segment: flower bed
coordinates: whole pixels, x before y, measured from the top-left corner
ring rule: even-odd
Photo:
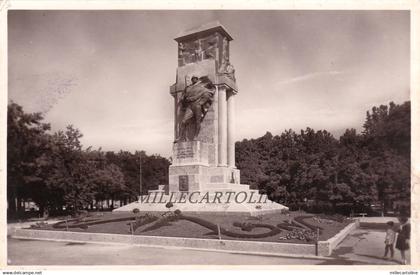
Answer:
[[[329,220],[327,215],[320,217],[299,212],[268,214],[257,217],[252,217],[245,215],[225,215],[218,213],[206,213],[201,214],[183,213],[176,211],[163,213],[110,213],[59,222],[53,225],[45,225],[36,229],[57,230],[65,230],[77,232],[128,234],[151,236],[179,237],[213,239],[221,238],[228,240],[242,240],[274,242],[307,243],[314,243],[317,238],[317,228],[319,228],[319,240],[327,240],[336,234],[347,225],[349,221],[340,222],[336,220]]]

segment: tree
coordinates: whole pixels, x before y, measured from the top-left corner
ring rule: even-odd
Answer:
[[[347,197],[344,202],[353,204],[353,208],[362,211],[367,211],[370,205],[376,201],[377,201],[378,197],[376,185],[377,177],[372,169],[371,158],[364,146],[363,136],[357,134],[355,129],[347,129],[344,134],[340,138],[339,167],[338,171],[338,181],[343,184],[345,184],[351,189],[345,189],[347,193],[352,195]]]
[[[48,146],[48,132],[50,129],[50,125],[42,122],[43,118],[42,113],[25,113],[20,105],[12,102],[8,104],[7,138],[7,197],[9,205],[9,211],[14,212],[20,210],[21,200],[32,198],[37,202],[43,201],[46,187],[37,175],[37,171],[42,165],[42,160],[45,155],[45,150]]]
[[[400,105],[390,102],[389,107],[385,105],[381,105],[378,107],[373,107],[371,112],[367,111],[366,120],[363,126],[364,128],[363,135],[366,145],[368,145],[370,150],[376,151],[393,150],[398,154],[408,158],[410,157],[411,126],[410,107],[410,102],[406,102]]]
[[[393,200],[409,199],[410,193],[410,103],[406,102],[400,105],[391,102],[388,106],[382,105],[367,113],[363,134],[357,134],[355,129],[347,129],[338,141],[328,132],[324,130],[316,131],[310,128],[303,130],[298,134],[289,129],[278,136],[274,136],[269,132],[260,138],[240,141],[236,143],[236,163],[241,172],[241,182],[266,193],[270,199],[292,206],[300,203],[306,199],[314,202],[315,206],[322,205],[335,209],[339,206],[347,206],[342,210],[348,211],[352,208],[367,211],[370,206],[379,200],[387,207],[391,207]]]
[[[88,159],[82,150],[82,146],[80,142],[82,135],[79,130],[70,125],[63,131],[59,131],[52,136],[52,143],[50,159],[50,172],[46,180],[48,187],[62,196],[63,203],[69,208],[76,211],[85,207],[93,201],[95,195],[93,182],[92,178],[94,174],[94,166],[89,163]]]
[[[111,200],[111,208],[114,208],[114,200],[122,197],[125,195],[126,187],[124,180],[124,176],[120,169],[117,165],[113,164],[107,164],[105,167],[98,169],[93,172],[92,181],[94,186],[95,194],[95,201]]]
[[[392,202],[396,200],[404,200],[409,201],[410,195],[410,149],[411,131],[410,102],[406,102],[400,105],[391,102],[389,106],[383,105],[372,108],[371,112],[367,112],[366,121],[364,125],[363,138],[364,145],[369,153],[369,157],[371,160],[371,169],[377,176],[376,184],[378,192],[378,198],[382,203],[385,210],[392,207]]]
[[[113,163],[119,167],[124,175],[124,179],[126,187],[126,194],[134,200],[139,194],[140,186],[139,188],[140,180],[140,161],[141,159],[142,181],[142,192],[147,193],[148,190],[156,189],[158,185],[168,185],[168,170],[170,163],[167,159],[157,155],[148,156],[145,151],[137,151],[133,153],[126,151],[120,151],[119,153],[109,152],[106,153],[106,158],[109,163]]]
[[[139,191],[139,169],[140,153],[142,157],[143,185],[144,193],[161,185],[168,185],[168,173],[169,161],[157,155],[147,156],[144,151],[133,153],[122,151],[117,154],[113,152],[102,152],[100,148],[94,151],[90,147],[84,150],[80,141],[82,134],[78,129],[70,125],[63,131],[61,130],[53,134],[49,133],[50,125],[42,122],[43,118],[40,113],[29,114],[24,112],[22,107],[12,102],[8,107],[8,189],[7,194],[10,211],[15,212],[20,205],[22,200],[33,200],[39,207],[41,212],[45,214],[49,211],[61,211],[63,206],[74,211],[84,208],[92,204],[94,200],[111,200],[112,207],[115,199],[135,198]]]

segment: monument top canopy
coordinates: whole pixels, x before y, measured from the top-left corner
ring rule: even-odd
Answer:
[[[187,30],[179,34],[175,40],[175,41],[180,42],[199,36],[203,36],[207,34],[215,31],[219,32],[224,36],[230,41],[234,39],[229,35],[229,34],[224,26],[218,21],[214,21],[214,22],[207,23],[198,27],[196,27],[192,29]]]

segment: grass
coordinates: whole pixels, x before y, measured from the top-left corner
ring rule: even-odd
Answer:
[[[292,240],[280,240],[280,237],[285,237],[289,232],[284,227],[275,234],[268,234],[273,227],[277,227],[278,224],[285,224],[291,219],[303,220],[310,228],[321,227],[319,240],[326,240],[334,236],[350,222],[350,220],[346,220],[342,222],[332,220],[327,223],[321,223],[310,214],[299,212],[290,212],[290,216],[278,213],[267,214],[257,218],[242,214],[204,213],[187,213],[182,214],[193,219],[184,219],[166,222],[159,227],[153,226],[156,222],[143,225],[137,228],[134,233],[135,235],[156,236],[179,237],[211,239],[218,239],[218,235],[214,231],[207,228],[192,221],[195,217],[215,225],[219,225],[222,231],[228,231],[229,235],[222,234],[222,239],[255,241],[276,242],[307,243],[308,242],[294,239]],[[99,215],[94,215],[85,219],[88,220],[95,220],[91,225],[83,228],[68,228],[69,231],[79,232],[102,233],[125,234],[131,234],[129,223],[133,221],[136,216],[147,214],[143,212],[137,214],[129,213],[115,213],[106,213]],[[249,231],[243,231],[236,225],[239,223],[250,223],[260,225]],[[66,228],[54,228],[52,224],[39,229],[66,231]],[[247,234],[266,236],[262,238],[242,237]],[[96,221],[105,221],[111,219],[115,222],[101,223],[97,223]],[[241,238],[236,237],[232,232],[242,234]],[[150,213],[157,216],[162,215],[157,213]],[[147,228],[152,228],[152,230],[142,231]],[[303,216],[307,218],[297,218]],[[296,226],[296,223],[290,226]]]

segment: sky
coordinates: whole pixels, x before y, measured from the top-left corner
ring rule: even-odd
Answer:
[[[236,140],[257,138],[269,131],[274,135],[289,129],[297,131],[310,127],[316,130],[328,130],[338,138],[346,128],[356,128],[360,133],[368,109],[381,104],[401,103],[410,99],[410,17],[408,11],[232,11],[225,10],[159,11],[22,11],[15,10],[8,13],[8,99],[23,106],[26,112],[42,112],[54,132],[72,124],[83,132],[82,145],[105,150],[143,150],[150,154],[159,154],[169,158],[174,137],[173,99],[169,93],[169,86],[175,83],[177,62],[177,44],[173,39],[182,31],[216,20],[222,23],[234,39],[231,43],[231,62],[235,67],[239,90],[236,99]]]

